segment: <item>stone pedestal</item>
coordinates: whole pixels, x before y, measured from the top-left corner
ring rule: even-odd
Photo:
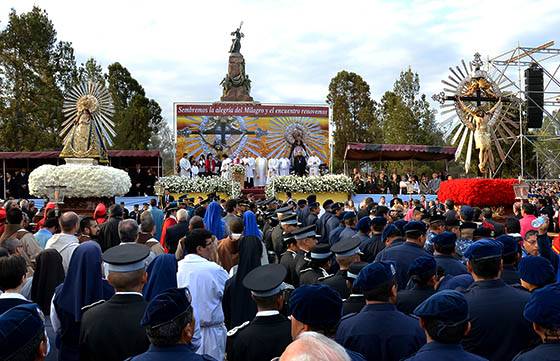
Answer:
[[[239,53],[232,53],[229,58],[228,68],[228,72],[226,76],[222,81],[221,85],[223,86],[223,96],[219,99],[222,101],[253,101],[253,99],[250,95],[251,82],[245,71],[245,63],[243,55]]]

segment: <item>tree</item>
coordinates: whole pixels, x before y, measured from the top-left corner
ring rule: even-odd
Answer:
[[[102,66],[98,64],[96,60],[91,56],[86,62],[87,63],[82,63],[78,69],[78,78],[80,82],[85,82],[90,80],[96,82],[100,82],[105,84],[106,75],[103,74]]]
[[[339,160],[343,159],[347,143],[352,142],[370,143],[378,141],[382,139],[377,117],[376,116],[376,105],[370,96],[370,86],[357,74],[352,72],[340,71],[331,81],[329,87],[329,93],[327,97],[327,102],[332,108],[333,114],[334,130],[333,135],[335,144],[334,157]]]
[[[157,133],[163,121],[159,104],[153,100],[146,98],[144,88],[133,78],[128,70],[119,63],[113,63],[108,68],[108,81],[109,91],[112,96],[115,108],[114,119],[116,135],[114,142],[113,148],[118,149],[147,149],[153,134]]]
[[[62,110],[63,94],[75,80],[77,74],[73,49],[71,43],[58,41],[55,29],[44,10],[34,7],[30,12],[19,15],[12,9],[7,25],[0,33],[0,140],[0,150],[17,151],[51,149],[60,147],[61,141],[58,132],[63,119]]]
[[[439,145],[443,144],[442,134],[437,129],[435,121],[435,110],[431,109],[425,94],[420,94],[420,80],[418,74],[413,72],[410,68],[400,73],[399,79],[397,79],[392,90],[385,93],[381,101],[381,110],[382,125],[385,143],[398,144],[416,144]]]

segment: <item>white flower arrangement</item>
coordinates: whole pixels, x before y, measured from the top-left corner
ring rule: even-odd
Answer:
[[[156,185],[161,185],[172,193],[207,193],[218,192],[227,194],[232,197],[237,197],[241,195],[241,188],[239,183],[223,177],[216,176],[191,178],[178,176],[170,176],[158,178]]]
[[[92,165],[67,164],[58,166],[50,165],[42,165],[30,173],[29,178],[29,190],[32,195],[40,197],[49,197],[49,186],[57,185],[66,187],[64,193],[65,197],[70,198],[111,197],[127,194],[131,186],[131,181],[129,176],[125,171],[108,166]]]
[[[243,165],[239,164],[235,164],[230,167],[230,171],[232,175],[245,175],[245,168]]]
[[[335,192],[352,193],[354,190],[354,186],[351,178],[345,175],[330,175],[303,177],[291,175],[287,176],[280,176],[272,178],[266,188],[265,193],[268,198],[274,197],[276,192],[308,193],[316,193]]]

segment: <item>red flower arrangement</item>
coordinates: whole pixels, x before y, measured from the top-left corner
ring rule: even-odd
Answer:
[[[457,205],[467,205],[481,207],[510,206],[515,202],[515,194],[513,189],[513,185],[519,182],[515,179],[492,179],[476,178],[474,179],[455,179],[442,182],[438,192],[438,199],[442,201],[449,199],[453,200]]]

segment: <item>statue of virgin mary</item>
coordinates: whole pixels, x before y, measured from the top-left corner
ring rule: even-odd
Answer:
[[[86,84],[82,84],[74,88],[65,99],[64,111],[67,117],[60,135],[64,136],[63,142],[64,146],[62,151],[59,156],[65,158],[92,158],[102,160],[107,160],[107,144],[111,144],[111,136],[115,135],[113,128],[114,125],[110,118],[113,113],[113,108],[111,99],[109,94],[103,85],[104,84],[89,82]]]

